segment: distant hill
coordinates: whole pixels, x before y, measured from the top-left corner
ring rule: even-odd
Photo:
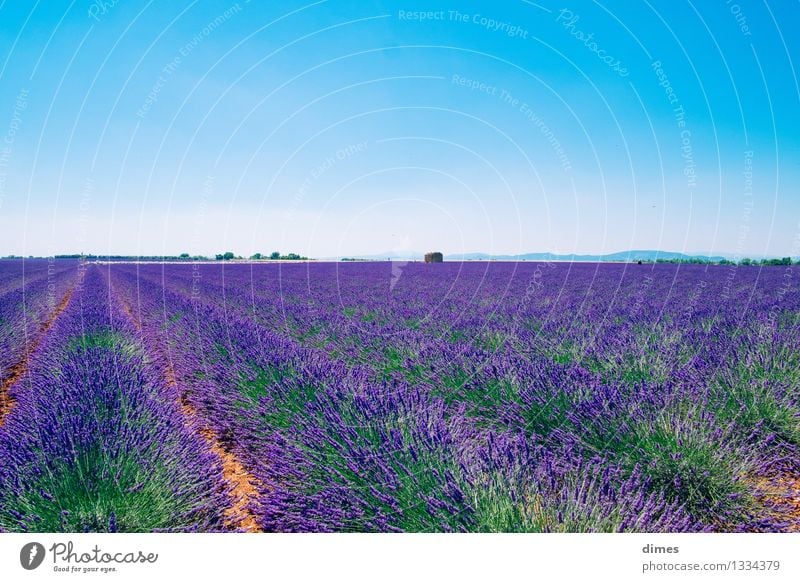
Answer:
[[[362,254],[345,255],[330,257],[317,257],[318,260],[339,260],[347,258],[352,259],[372,261],[401,260],[418,260],[420,261],[424,259],[424,252],[410,251],[401,252],[393,251],[388,251],[384,253],[368,254],[360,255]]]
[[[529,253],[514,255],[494,255],[483,253],[452,254],[445,256],[446,260],[502,260],[547,261],[603,262],[620,262],[670,260],[702,260],[710,262],[717,262],[723,260],[723,256],[693,255],[677,252],[650,250],[631,250],[601,255],[587,254],[556,254],[548,252],[542,253]]]
[[[718,262],[726,258],[722,256],[714,256],[702,254],[688,254],[677,252],[650,250],[631,250],[607,254],[557,254],[548,252],[515,254],[464,253],[448,254],[443,258],[448,261],[489,261],[493,260],[508,261],[561,261],[584,262],[625,262],[642,261],[653,262],[657,260],[695,260],[711,262]],[[390,252],[366,255],[347,255],[347,258],[362,260],[423,260],[424,253],[415,251],[397,252]],[[336,260],[345,257],[328,257],[325,259]]]

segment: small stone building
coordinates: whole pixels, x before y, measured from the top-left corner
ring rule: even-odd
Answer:
[[[443,254],[440,252],[430,252],[425,254],[424,259],[425,263],[443,263]]]

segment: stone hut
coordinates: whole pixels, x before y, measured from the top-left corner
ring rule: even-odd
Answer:
[[[425,263],[443,263],[443,254],[440,252],[429,252],[425,254],[424,259]]]

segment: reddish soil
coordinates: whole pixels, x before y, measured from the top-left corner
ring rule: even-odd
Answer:
[[[141,321],[138,318],[133,312],[129,304],[125,300],[120,299],[120,304],[125,314],[127,315],[131,322],[137,330],[141,331],[142,327]]]
[[[10,372],[0,385],[0,428],[4,423],[6,418],[13,408],[15,404],[13,397],[10,394],[11,387],[27,372],[31,355],[34,353],[59,315],[65,310],[72,296],[74,288],[70,288],[65,294],[57,306],[49,316],[41,325],[39,329],[30,342],[27,342],[26,347],[20,360],[10,368]]]
[[[172,365],[169,361],[163,372],[167,385],[177,390],[180,395],[179,405],[186,419],[186,425],[198,432],[207,442],[211,452],[220,459],[224,478],[231,488],[231,504],[225,511],[228,527],[245,532],[263,532],[249,506],[258,495],[258,480],[248,472],[236,455],[223,446],[216,432],[210,427],[204,424],[199,413],[189,400],[187,391],[181,390]],[[129,304],[117,293],[123,310],[138,330],[142,330],[142,323],[134,314]]]
[[[794,532],[800,532],[800,476],[787,474],[761,478],[756,482],[756,497],[763,505],[770,516],[786,523],[788,527],[783,531]]]

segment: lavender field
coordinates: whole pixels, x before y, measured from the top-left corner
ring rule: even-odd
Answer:
[[[69,261],[0,261],[0,532],[276,531],[281,532],[606,532],[800,531],[800,271],[797,267],[473,262],[443,263],[81,264]]]

